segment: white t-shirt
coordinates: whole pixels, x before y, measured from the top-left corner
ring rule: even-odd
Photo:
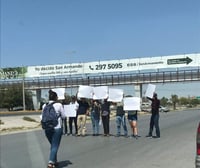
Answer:
[[[77,111],[79,107],[79,105],[77,101],[73,102],[70,102],[70,104],[75,104],[75,108],[73,109],[76,114],[77,114]]]
[[[62,119],[66,118],[64,111],[63,105],[61,103],[57,102],[53,104],[53,108],[54,107],[57,114],[61,116],[58,118],[58,122],[57,126],[54,127],[55,129],[63,127],[62,126]],[[45,103],[42,107],[43,110],[46,105]],[[52,103],[55,101],[50,101],[47,103]],[[42,119],[42,114],[41,117]]]

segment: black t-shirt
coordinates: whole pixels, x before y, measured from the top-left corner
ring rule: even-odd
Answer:
[[[89,104],[85,101],[78,101],[79,107],[77,111],[78,116],[79,115],[86,114],[88,109],[89,109]]]
[[[116,116],[123,116],[125,113],[124,109],[123,111],[123,106],[121,105],[122,106],[117,106],[116,111]]]
[[[151,106],[152,114],[158,114],[159,113],[160,101],[160,100],[156,98],[154,99],[149,99],[152,101]]]
[[[112,103],[105,101],[107,102],[104,102],[101,106],[102,115],[105,116],[110,114],[110,104]]]

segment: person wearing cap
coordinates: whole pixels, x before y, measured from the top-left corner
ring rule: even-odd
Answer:
[[[150,123],[149,134],[145,137],[152,137],[153,127],[154,128],[155,126],[156,132],[156,136],[153,136],[155,138],[160,138],[159,120],[159,113],[160,101],[157,97],[157,93],[154,93],[153,96],[153,98],[151,98],[147,97],[147,99],[151,100],[152,104],[151,102],[151,116]]]

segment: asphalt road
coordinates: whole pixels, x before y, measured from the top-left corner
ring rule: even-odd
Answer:
[[[140,115],[138,123],[139,133],[141,137],[137,140],[130,138],[120,137],[118,138],[113,136],[107,137],[101,137],[103,136],[95,137],[91,136],[91,125],[88,125],[87,130],[88,136],[84,137],[63,136],[58,155],[59,163],[61,168],[67,167],[72,168],[131,168],[135,167],[140,168],[194,168],[196,131],[198,122],[200,121],[200,110],[189,110],[185,111],[162,113],[160,116],[161,139],[147,138],[144,136],[148,133],[150,115]],[[45,167],[48,160],[49,145],[42,131],[39,130],[35,131],[5,135],[0,135],[0,168],[40,168]],[[114,120],[111,124],[111,133],[115,135],[116,129]]]

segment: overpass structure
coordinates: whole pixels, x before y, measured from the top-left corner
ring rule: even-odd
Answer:
[[[71,88],[71,87],[75,88],[79,86],[80,85],[103,86],[128,85],[138,85],[152,83],[162,83],[183,82],[200,81],[200,69],[198,66],[197,68],[180,70],[173,70],[153,72],[140,72],[128,73],[106,74],[100,74],[92,76],[83,75],[81,76],[63,76],[59,77],[39,78],[25,79],[23,78],[19,80],[7,80],[1,81],[1,88],[6,88],[13,87],[17,85],[22,85],[20,84],[24,83],[24,89],[27,90],[49,89],[52,88]]]
[[[25,90],[30,90],[34,92],[36,99],[37,105],[41,97],[41,89],[60,88],[78,88],[79,85],[104,86],[133,85],[139,88],[136,94],[140,97],[142,96],[142,85],[150,83],[160,83],[183,82],[200,81],[200,54],[190,54],[188,55],[181,55],[161,57],[142,58],[138,59],[118,60],[84,63],[86,64],[70,64],[52,65],[16,68],[9,68],[0,70],[0,88],[1,90],[6,88],[13,87],[20,84],[23,88],[23,92]]]

